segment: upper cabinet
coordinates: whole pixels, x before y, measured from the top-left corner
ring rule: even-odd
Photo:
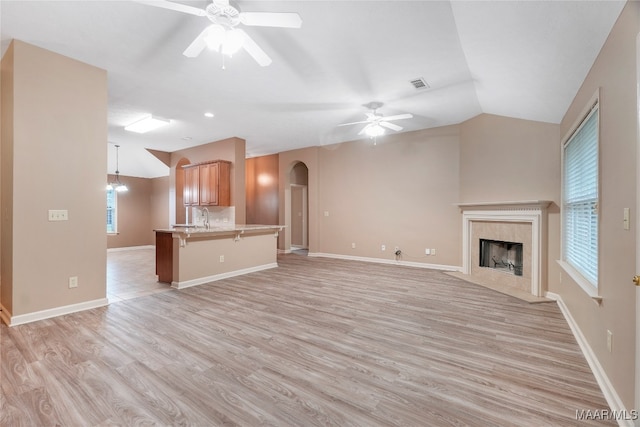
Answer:
[[[185,206],[230,206],[230,162],[221,160],[207,162],[184,166],[185,176],[185,180],[183,192]]]
[[[185,206],[195,206],[199,205],[199,169],[198,165],[190,165],[184,167],[184,177],[183,200]]]

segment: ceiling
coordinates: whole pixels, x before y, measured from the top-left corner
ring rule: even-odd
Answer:
[[[414,118],[395,122],[409,131],[458,123],[482,113],[555,123],[559,123],[601,48],[625,2],[614,1],[238,1],[241,11],[297,12],[303,19],[302,29],[243,27],[273,60],[271,66],[260,67],[244,50],[223,62],[221,53],[205,50],[198,58],[187,58],[181,53],[209,23],[208,19],[128,1],[0,1],[0,5],[2,54],[14,38],[107,70],[109,88],[108,143],[120,145],[119,168],[122,175],[145,177],[168,176],[168,168],[145,149],[174,151],[234,136],[246,139],[247,157],[358,139],[361,126],[337,126],[366,118],[364,104],[377,100],[385,104],[378,111],[385,115],[412,113]],[[173,120],[169,126],[143,135],[126,132],[123,127],[148,113]],[[409,81],[422,77],[430,87],[417,90]],[[115,148],[109,146],[109,171],[115,171]],[[203,9],[207,0],[179,1]],[[204,118],[205,112],[215,113],[215,118]]]

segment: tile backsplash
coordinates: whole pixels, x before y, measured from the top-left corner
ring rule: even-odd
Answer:
[[[211,206],[207,208],[209,215],[209,222],[211,226],[221,226],[234,225],[235,221],[235,206],[227,207],[219,207]],[[206,212],[203,207],[192,207],[189,213],[192,219],[190,222],[203,227],[205,220]]]

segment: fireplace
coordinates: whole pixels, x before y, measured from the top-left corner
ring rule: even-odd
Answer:
[[[463,264],[462,273],[471,276],[479,283],[483,283],[521,290],[541,298],[546,290],[547,258],[546,238],[547,230],[547,211],[550,201],[536,200],[532,201],[510,202],[459,203],[463,216]]]
[[[519,276],[523,276],[523,244],[511,242],[485,239],[480,238],[479,241],[479,267],[491,268],[498,271]]]

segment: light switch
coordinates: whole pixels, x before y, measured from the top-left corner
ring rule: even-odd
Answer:
[[[625,230],[629,230],[630,228],[630,209],[628,208],[624,208],[623,213],[623,227]]]
[[[68,210],[49,210],[48,213],[48,220],[51,221],[67,221],[68,219]]]

